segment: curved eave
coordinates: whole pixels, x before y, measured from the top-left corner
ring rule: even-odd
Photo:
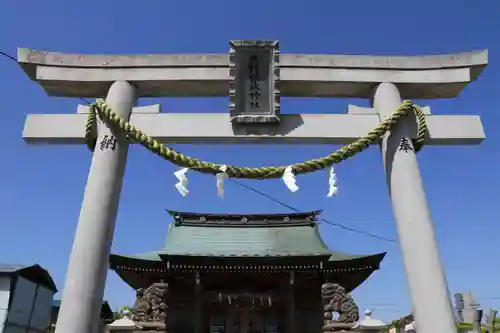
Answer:
[[[127,270],[121,269],[114,269],[115,273],[129,286],[133,289],[136,290],[140,288],[146,288],[148,287],[147,283],[152,283],[153,281],[149,282],[149,279],[145,279],[145,278],[141,272]]]
[[[133,269],[119,268],[113,269],[125,283],[135,290],[139,288],[146,288],[152,283],[166,278],[170,275],[176,275],[182,273],[199,271],[201,268],[204,273],[203,267],[199,267],[195,266],[191,268],[185,264],[183,269],[179,270],[173,267],[171,273],[164,269],[145,269],[145,272],[140,270]],[[368,279],[368,277],[377,269],[354,269],[342,268],[333,270],[316,267],[305,271],[314,271],[321,273],[329,277],[332,282],[337,282],[346,288],[347,292],[351,292]],[[289,270],[285,267],[280,267],[274,271],[264,270],[243,271],[240,269],[234,269],[233,273],[237,273],[258,274],[263,273],[267,274],[272,272],[281,273]],[[227,268],[221,271],[227,272],[232,272]],[[207,272],[218,272],[212,269]],[[290,270],[296,270],[291,267]]]
[[[346,267],[353,266],[359,267],[360,266],[372,266],[374,269],[378,269],[382,260],[383,260],[387,253],[386,251],[382,253],[366,255],[358,255],[338,253],[333,253],[326,265],[333,268],[340,266]]]
[[[381,253],[372,255],[358,256],[348,255],[352,258],[339,260],[332,256],[328,262],[324,264],[323,269],[326,273],[334,276],[339,279],[339,282],[345,287],[348,292],[350,292],[366,281],[372,273],[380,268],[380,264],[387,252]]]
[[[162,265],[162,260],[159,254],[159,251],[152,251],[147,253],[136,255],[127,255],[111,254],[109,257],[109,264],[111,269],[115,269],[113,268],[120,265],[129,265],[141,267],[148,267],[156,265]]]
[[[40,83],[49,95],[57,96],[100,97],[106,95],[109,86],[116,80],[126,80],[137,84],[139,97],[176,96],[227,96],[229,79],[229,58],[227,54],[157,54],[135,55],[107,55],[71,54],[18,48],[18,62],[30,78]],[[476,79],[488,62],[488,54],[485,50],[454,54],[417,56],[320,55],[294,54],[280,54],[280,92],[282,96],[305,97],[341,97],[370,98],[375,83],[392,82],[399,85],[402,97],[415,99],[430,98],[447,98],[457,96],[468,83]]]
[[[380,253],[374,255],[360,256],[348,255],[341,260],[337,255],[334,260],[328,260],[328,257],[324,257],[322,265],[315,265],[305,270],[311,270],[321,272],[331,277],[344,286],[349,292],[355,289],[367,279],[374,271],[379,269],[380,263],[387,253]],[[155,260],[149,260],[135,256],[128,256],[112,255],[110,259],[111,269],[115,271],[120,277],[124,281],[131,287],[135,289],[147,287],[151,280],[164,278],[168,271],[164,262]],[[200,265],[196,263],[191,265],[186,262],[182,267],[181,271],[198,270],[216,271],[218,269],[212,265]],[[286,270],[295,270],[293,264],[289,266],[280,264],[276,267]],[[233,265],[229,263],[222,268],[223,271],[230,271]],[[246,269],[239,269],[237,266],[242,266],[241,261],[235,266],[235,272],[242,272]],[[176,274],[179,272],[173,264],[171,274]],[[256,273],[261,270],[257,269],[255,271],[247,270],[248,273]],[[299,271],[305,268],[300,264],[298,265]],[[272,264],[268,262],[264,262],[264,266]],[[264,272],[271,270],[264,268]],[[143,274],[147,272],[147,277]]]
[[[125,255],[111,254],[109,257],[109,268],[114,271],[120,278],[132,288],[135,289],[147,287],[147,280],[145,280],[141,270],[143,270],[151,273],[160,275],[164,274],[165,265],[156,251],[152,251],[144,254],[136,255]],[[140,270],[135,270],[125,269],[129,267],[139,268]]]

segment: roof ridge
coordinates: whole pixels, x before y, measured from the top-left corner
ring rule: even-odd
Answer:
[[[292,227],[305,226],[309,225],[314,226],[317,221],[317,215],[321,213],[321,210],[300,213],[278,214],[238,214],[216,213],[200,213],[182,212],[167,210],[174,220],[175,226],[191,226],[210,227],[214,226],[225,227]]]
[[[232,228],[236,229],[241,228],[241,229],[248,228],[293,228],[316,227],[317,223],[318,222],[312,221],[280,222],[276,222],[272,221],[268,222],[262,221],[195,221],[177,221],[171,224],[171,228],[186,227],[214,228]]]
[[[171,216],[175,217],[175,215],[184,216],[200,216],[198,217],[205,216],[222,216],[247,217],[249,216],[264,217],[268,216],[283,217],[287,216],[294,217],[313,215],[317,215],[321,214],[323,210],[314,210],[302,212],[277,213],[223,213],[211,212],[213,213],[207,212],[186,212],[173,210],[165,209]]]

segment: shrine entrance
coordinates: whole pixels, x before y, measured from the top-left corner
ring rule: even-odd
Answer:
[[[277,327],[276,316],[271,313],[268,309],[246,308],[235,307],[227,309],[225,312],[211,315],[210,322],[210,327],[209,331],[213,333],[264,333],[266,332],[273,333],[278,331]]]
[[[279,303],[273,302],[271,296],[267,295],[264,296],[253,294],[224,295],[220,294],[221,301],[216,303],[212,303],[207,309],[210,314],[210,332],[225,333],[277,333],[280,322],[281,314]]]
[[[226,330],[227,333],[265,333],[265,313],[262,309],[252,308],[234,308],[228,312]]]

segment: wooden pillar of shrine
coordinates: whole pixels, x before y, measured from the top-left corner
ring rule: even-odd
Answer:
[[[196,271],[195,274],[194,300],[194,333],[202,333],[203,329],[203,324],[202,301],[202,288],[200,275],[198,271]]]
[[[287,313],[288,329],[287,328],[288,333],[295,333],[296,329],[295,328],[295,277],[295,271],[290,271],[289,281],[288,288],[288,309]]]

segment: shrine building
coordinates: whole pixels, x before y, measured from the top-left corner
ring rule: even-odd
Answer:
[[[318,333],[332,322],[332,311],[340,313],[339,322],[350,322],[359,320],[359,312],[357,306],[348,294],[366,280],[379,266],[386,253],[355,255],[338,252],[329,249],[320,236],[318,222],[319,211],[284,214],[205,214],[168,211],[174,221],[169,227],[165,246],[158,250],[136,255],[111,254],[110,266],[129,286],[137,291],[137,298],[132,319],[143,326],[152,325],[163,326],[171,333],[286,333]]]

